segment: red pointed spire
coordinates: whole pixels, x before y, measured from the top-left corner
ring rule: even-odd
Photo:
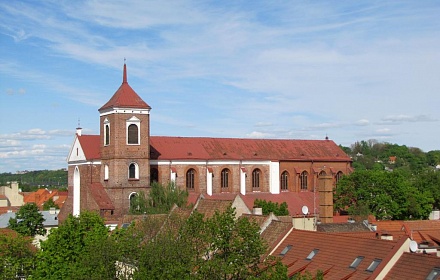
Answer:
[[[126,65],[124,62],[123,77],[123,83],[127,83],[127,74]]]

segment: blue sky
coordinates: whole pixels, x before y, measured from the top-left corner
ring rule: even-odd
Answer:
[[[420,148],[425,151],[440,150],[440,77],[440,3],[436,1],[160,1],[125,0],[58,1],[0,1],[0,173],[22,170],[57,169],[67,167],[66,160],[79,120],[84,134],[99,134],[99,109],[121,85],[123,64],[126,57],[129,84],[151,107],[151,135],[260,138],[324,139],[326,135],[338,144],[349,146],[356,141],[372,139]]]

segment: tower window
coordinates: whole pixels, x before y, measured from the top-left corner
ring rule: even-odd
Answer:
[[[108,180],[109,178],[109,169],[108,165],[105,165],[104,168],[104,180]]]
[[[280,184],[281,187],[281,191],[287,191],[288,189],[288,179],[289,173],[286,171],[284,171],[281,175]]]
[[[254,191],[259,191],[260,189],[260,175],[261,171],[258,169],[254,169],[252,173],[252,187]]]
[[[104,128],[105,130],[105,136],[104,145],[106,146],[110,144],[110,127],[107,123]]]
[[[139,144],[139,130],[137,125],[135,124],[130,124],[128,127],[128,144]]]
[[[189,169],[186,174],[186,186],[187,190],[194,190],[195,188],[195,170],[193,169]]]
[[[139,169],[137,164],[135,163],[131,163],[129,166],[129,174],[128,178],[131,179],[139,179]]]

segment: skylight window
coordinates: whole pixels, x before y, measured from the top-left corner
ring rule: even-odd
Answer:
[[[311,251],[309,255],[308,255],[306,259],[309,260],[313,259],[315,255],[319,252],[319,249],[313,249],[315,250]]]
[[[360,256],[356,257],[356,258],[349,267],[352,268],[357,268],[360,263],[361,263],[364,258],[363,256]]]
[[[435,267],[426,278],[426,280],[435,280],[440,279],[440,267]]]
[[[282,256],[286,255],[288,251],[292,248],[292,245],[288,245],[281,251],[280,256]]]
[[[381,262],[383,260],[379,259],[374,259],[367,269],[366,270],[366,271],[371,272],[373,272]]]

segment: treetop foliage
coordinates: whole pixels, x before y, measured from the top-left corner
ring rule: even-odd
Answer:
[[[16,213],[15,218],[10,218],[8,228],[12,229],[25,236],[34,236],[38,234],[43,235],[47,232],[46,231],[43,224],[45,220],[39,210],[35,203],[28,203],[20,207],[19,211]]]

